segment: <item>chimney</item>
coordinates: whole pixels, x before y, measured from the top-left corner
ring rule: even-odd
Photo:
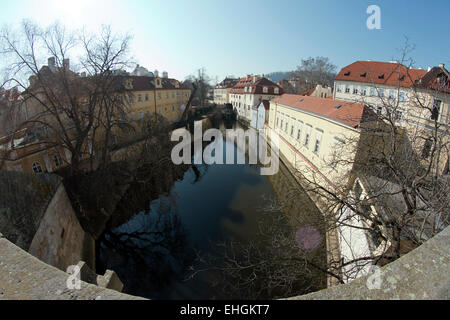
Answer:
[[[49,57],[48,60],[48,66],[53,73],[55,70],[55,66],[56,62],[55,57]]]
[[[168,77],[168,72],[164,71],[162,73],[162,77],[167,79]]]
[[[33,75],[29,77],[29,85],[32,86],[36,83],[36,79],[37,79],[35,75]]]
[[[70,68],[70,60],[68,59],[64,59],[63,62],[63,66],[65,70],[69,70]]]
[[[158,69],[157,71],[155,68],[154,75],[155,77],[159,77]]]

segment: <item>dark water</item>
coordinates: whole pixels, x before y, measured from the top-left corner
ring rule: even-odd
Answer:
[[[303,215],[304,219],[288,219],[299,225],[317,225],[317,212],[304,196],[296,196],[286,199],[286,188],[292,191],[292,182],[285,167],[280,163],[280,172],[273,176],[260,176],[260,168],[256,165],[197,165],[188,169],[184,174],[183,178],[175,182],[169,192],[150,202],[148,209],[139,211],[130,219],[118,227],[106,231],[99,247],[99,263],[105,268],[116,271],[124,284],[124,292],[154,299],[213,299],[236,298],[221,291],[221,279],[216,272],[200,272],[190,279],[189,275],[200,267],[197,257],[209,254],[218,257],[219,264],[221,252],[216,245],[231,239],[240,243],[259,243],[261,224],[273,222],[271,216],[281,216],[285,217]],[[290,204],[284,208],[272,205],[278,201]],[[233,145],[228,145],[224,140],[224,148],[234,148],[235,154],[240,151]],[[323,275],[318,275],[317,283],[323,283]],[[319,250],[320,257],[323,261],[323,252]]]

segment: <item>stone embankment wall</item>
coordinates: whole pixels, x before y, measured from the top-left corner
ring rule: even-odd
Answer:
[[[92,268],[95,264],[95,256],[94,252],[95,244],[93,238],[84,232],[78,220],[62,183],[57,187],[57,189],[47,208],[29,248],[28,252],[43,261],[62,270],[66,270],[68,266],[77,264],[80,260],[87,261]]]
[[[415,249],[391,263],[377,270],[370,275],[359,278],[347,284],[338,285],[327,289],[301,296],[293,297],[288,299],[310,300],[321,299],[331,300],[342,299],[372,300],[375,299],[400,299],[404,300],[427,299],[450,299],[450,227],[447,228],[434,237]]]
[[[142,300],[142,298],[132,296],[81,281],[81,289],[68,289],[67,282],[69,275],[62,271],[41,261],[10,242],[0,234],[0,299],[23,300],[126,300]]]

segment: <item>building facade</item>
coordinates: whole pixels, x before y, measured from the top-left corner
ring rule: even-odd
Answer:
[[[250,75],[240,79],[230,91],[230,102],[237,113],[238,118],[246,121],[250,123],[252,116],[252,108],[264,100],[269,100],[283,94],[284,92],[280,86],[264,77]]]
[[[343,141],[347,139],[357,140],[360,134],[360,127],[366,107],[362,104],[352,102],[290,94],[284,94],[270,101],[269,121],[266,129],[279,136],[280,144],[279,148],[281,153],[293,167],[312,179],[321,179],[323,183],[333,185],[339,182],[343,183],[342,178],[353,168],[342,164],[334,166],[329,165],[336,156],[336,150],[341,151],[340,156],[346,155],[350,164],[355,154],[350,150],[342,153]]]
[[[20,116],[21,122],[26,124],[24,128],[20,123],[14,123],[13,132],[0,137],[0,169],[39,173],[46,172],[52,172],[71,163],[71,153],[65,148],[49,143],[49,138],[44,126],[29,125],[36,119],[42,123],[50,123],[55,120],[55,115],[46,116],[44,108],[38,100],[45,101],[45,94],[39,92],[39,88],[35,87],[37,82],[36,76],[30,78],[30,87],[20,95],[25,98],[21,104],[17,106],[16,110]],[[130,124],[157,114],[165,118],[170,122],[179,121],[189,99],[191,90],[175,79],[163,78],[156,76],[137,76],[121,73],[112,79],[117,84],[118,94],[127,100],[125,111]],[[58,71],[53,58],[49,58],[48,65],[43,67],[40,71],[40,77],[48,79],[56,78]],[[70,77],[76,83],[89,83],[89,77],[78,75],[70,71]],[[93,153],[92,141],[87,141],[83,147],[83,158]],[[59,117],[63,123],[67,120],[64,113],[60,113]],[[65,61],[65,67],[69,68],[69,61]],[[70,135],[76,133],[70,130],[66,131]],[[6,114],[4,105],[1,114]],[[29,91],[33,91],[33,96],[30,97]],[[97,137],[101,137],[101,133],[97,133]],[[142,68],[138,72],[145,72]]]
[[[214,99],[214,103],[218,105],[224,105],[230,103],[230,92],[233,87],[239,80],[240,79],[229,78],[225,78],[224,80],[214,87],[214,91],[213,95]]]
[[[405,119],[408,109],[409,103],[409,99],[412,95],[412,87],[415,82],[426,74],[425,70],[408,68],[397,62],[357,61],[339,70],[334,82],[333,98],[341,100],[358,102],[363,103],[369,106],[379,115],[385,115],[389,112],[393,112],[393,118],[400,123]]]
[[[417,148],[418,157],[428,158],[433,146],[437,146],[438,156],[436,167],[439,172],[449,172],[449,130],[450,112],[449,103],[450,99],[449,80],[449,73],[442,64],[428,70],[408,68],[397,62],[357,61],[341,69],[335,79],[333,95],[335,99],[364,103],[374,110],[378,115],[394,121],[395,125],[405,128],[412,145]],[[436,126],[438,133],[437,137],[431,137]],[[440,146],[430,140],[440,140]],[[421,142],[419,137],[424,137]]]

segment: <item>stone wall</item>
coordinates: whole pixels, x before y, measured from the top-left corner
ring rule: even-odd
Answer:
[[[384,266],[370,275],[359,278],[347,284],[339,285],[323,290],[305,295],[289,298],[296,300],[314,300],[318,299],[323,300],[351,299],[361,300],[386,299],[419,300],[428,299],[450,299],[450,227],[448,227],[440,233],[417,248],[393,262]]]
[[[93,254],[91,249],[94,245],[94,241],[82,228],[76,216],[66,192],[63,184],[60,184],[48,206],[41,221],[38,229],[32,241],[28,251],[33,255],[45,262],[62,270],[66,270],[68,266],[77,264],[80,260],[87,261],[90,266],[94,267]]]
[[[67,282],[69,276],[70,275],[39,260],[10,242],[0,234],[0,300],[4,299],[13,300],[142,300],[142,298],[132,296],[81,281],[81,289],[68,289]]]

